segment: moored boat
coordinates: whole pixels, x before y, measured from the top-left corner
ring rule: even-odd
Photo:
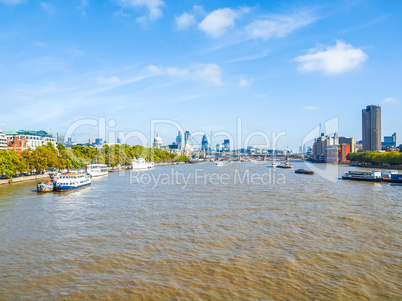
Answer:
[[[224,166],[224,162],[222,161],[217,161],[216,163],[216,167],[217,166],[221,167]]]
[[[92,176],[92,177],[103,176],[108,175],[108,169],[106,164],[91,164],[86,166],[86,172]]]
[[[42,182],[37,184],[37,192],[50,192],[54,191],[55,185],[55,183],[50,180],[49,179],[46,183]]]
[[[139,158],[137,159],[133,159],[132,162],[132,169],[135,170],[141,170],[153,168],[155,166],[154,162],[146,162],[144,158]]]
[[[66,191],[73,190],[85,187],[91,185],[91,176],[81,171],[77,173],[69,173],[61,175],[57,180],[55,186],[55,190],[58,191]]]
[[[296,172],[294,173],[303,174],[313,175],[314,173],[313,171],[304,169],[298,169],[294,171]]]
[[[382,179],[381,172],[379,171],[368,171],[352,170],[354,171],[349,171],[342,176],[342,179],[347,180],[365,181],[380,182],[381,182],[383,178]]]
[[[392,173],[391,172],[390,177],[383,177],[383,181],[385,182],[394,183],[402,183],[402,174],[396,173]]]

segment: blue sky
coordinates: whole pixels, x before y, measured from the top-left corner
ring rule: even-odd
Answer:
[[[0,129],[44,129],[63,134],[72,122],[85,118],[115,120],[113,131],[138,131],[150,136],[150,120],[167,119],[175,121],[188,131],[229,131],[236,137],[238,117],[242,118],[242,137],[256,130],[267,133],[286,131],[286,135],[280,138],[277,147],[297,149],[305,135],[319,124],[338,115],[340,135],[361,139],[361,110],[368,104],[382,105],[382,135],[402,134],[401,110],[402,30],[402,2],[361,0],[336,1],[179,1],[157,0],[82,0],[62,1],[0,0]],[[170,125],[160,125],[156,129],[166,144],[175,140],[176,129]],[[76,140],[86,140],[90,131],[96,139],[96,128],[83,126],[75,132]],[[214,139],[214,145],[225,138]],[[257,137],[251,143],[262,143]]]

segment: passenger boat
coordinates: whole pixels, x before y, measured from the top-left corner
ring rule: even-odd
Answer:
[[[146,162],[144,158],[139,158],[137,159],[133,159],[132,162],[132,169],[135,170],[141,170],[153,168],[155,166],[154,162]]]
[[[292,168],[292,166],[289,162],[281,162],[275,167],[280,168],[288,169]]]
[[[86,172],[92,176],[92,177],[103,176],[108,175],[108,169],[106,164],[91,164],[86,166]]]
[[[352,170],[354,171],[349,171],[342,176],[342,179],[347,180],[365,181],[380,182],[382,181],[381,171],[368,171]]]
[[[274,167],[274,168],[278,166],[279,164],[280,166],[280,162],[278,161],[273,161],[272,163],[272,167]]]
[[[85,187],[91,185],[91,177],[89,174],[85,173],[81,171],[77,173],[69,173],[61,175],[57,180],[55,186],[55,190],[58,191],[66,191],[73,190]]]
[[[304,169],[298,169],[294,171],[296,172],[294,173],[303,174],[313,175],[314,173],[313,171]]]
[[[383,181],[385,182],[396,183],[402,183],[402,174],[397,173],[393,172],[395,173],[391,173],[389,177],[383,177]]]
[[[55,187],[55,183],[50,180],[49,179],[46,183],[42,182],[37,184],[37,192],[50,192],[54,191]]]
[[[218,167],[224,166],[224,162],[220,161],[217,161],[216,164],[216,166],[220,166]]]

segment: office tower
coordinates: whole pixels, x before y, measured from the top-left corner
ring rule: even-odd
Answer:
[[[363,151],[374,151],[381,150],[381,107],[379,106],[371,105],[366,107],[367,108],[362,110],[362,133]]]

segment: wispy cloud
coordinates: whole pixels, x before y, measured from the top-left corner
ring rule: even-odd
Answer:
[[[362,50],[354,47],[341,41],[336,41],[336,45],[327,47],[323,50],[316,48],[310,49],[308,54],[296,57],[293,61],[300,63],[298,70],[302,72],[307,72],[320,71],[326,74],[339,74],[356,68],[365,61],[368,57]]]
[[[307,25],[313,22],[316,19],[308,15],[304,15],[282,16],[279,15],[254,21],[245,27],[245,31],[248,36],[255,39],[258,38],[266,39],[273,38],[278,38],[283,37],[298,29]]]
[[[235,26],[235,20],[240,16],[240,12],[230,8],[224,8],[222,9],[218,9],[214,11],[207,15],[203,21],[197,26],[208,35],[214,38],[217,38],[221,36],[226,32],[228,28]]]
[[[239,87],[248,87],[250,85],[250,81],[247,80],[243,78],[241,78],[239,83]]]
[[[66,68],[68,64],[64,59],[56,57],[44,56],[43,57],[39,57],[30,59],[22,62],[22,68],[26,71],[33,74],[47,74],[45,73],[61,70]]]
[[[54,14],[56,12],[55,8],[52,4],[44,2],[40,2],[41,9],[42,8],[46,13],[50,14]]]
[[[147,67],[148,71],[156,75],[167,75],[185,80],[190,80],[200,82],[217,86],[222,85],[222,81],[221,74],[222,73],[221,69],[218,65],[214,64],[192,64],[190,67],[186,68],[168,67],[151,65]]]
[[[320,108],[316,106],[306,106],[302,108],[305,110],[317,110]]]
[[[390,103],[394,104],[397,103],[397,99],[393,97],[388,97],[384,99],[383,102],[384,103]]]
[[[0,3],[12,5],[14,5],[20,4],[26,1],[24,0],[0,0]]]
[[[79,5],[76,6],[76,9],[80,11],[84,15],[86,15],[85,9],[88,7],[89,7],[89,1],[87,0],[81,0],[79,4]]]
[[[106,77],[100,77],[97,79],[99,84],[104,85],[115,85],[120,83],[121,82],[119,78],[115,76],[111,76],[113,77],[104,78]]]
[[[194,15],[185,12],[181,15],[177,17],[176,18],[176,25],[179,30],[185,30],[189,28],[189,27],[193,25],[197,22],[194,16]]]
[[[148,12],[147,16],[144,16],[137,18],[138,21],[143,22],[149,20],[153,21],[159,19],[163,14],[161,8],[164,4],[165,3],[161,0],[118,0],[119,4],[125,7],[134,8],[145,8],[149,11]]]

